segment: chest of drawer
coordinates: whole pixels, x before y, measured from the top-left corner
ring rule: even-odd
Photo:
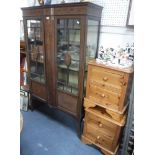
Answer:
[[[103,65],[95,63],[94,61],[89,63],[88,68],[87,86],[86,91],[86,98],[87,98],[91,100],[97,104],[102,106],[110,110],[116,111],[119,113],[123,113],[125,110],[128,104],[127,99],[128,101],[130,91],[133,74],[132,70],[118,69],[114,69],[108,66]]]
[[[95,144],[105,148],[111,151],[114,151],[118,145],[119,141],[119,137],[122,129],[122,126],[114,123],[109,120],[105,119],[102,117],[100,117],[94,113],[94,114],[88,110],[87,112],[86,110],[85,119],[83,135],[86,137]]]

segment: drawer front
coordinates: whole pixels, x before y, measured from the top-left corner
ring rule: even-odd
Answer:
[[[112,139],[113,139],[117,130],[117,127],[119,127],[115,124],[103,119],[104,118],[101,118],[91,113],[87,112],[86,113],[86,118],[85,116],[86,122],[86,123],[91,125],[98,129],[99,130],[105,135],[109,138]]]
[[[31,83],[31,87],[32,93],[40,98],[42,98],[42,99],[46,100],[46,89],[45,85],[40,84],[36,82],[32,81]]]
[[[112,92],[120,94],[122,93],[122,87],[116,85],[112,85],[108,83],[106,83],[103,81],[99,81],[90,79],[88,82],[88,85],[92,85],[102,88],[100,89],[105,89]]]
[[[91,99],[91,100],[95,102],[95,101],[102,104],[103,103],[105,105],[114,105],[118,106],[119,104],[119,100],[121,96],[119,94],[109,91],[105,89],[101,89],[100,87],[93,85],[90,84],[89,87],[89,91],[87,93],[87,97]]]
[[[122,81],[124,82],[126,81],[123,81],[124,75],[124,73],[118,72],[114,72],[111,70],[107,70],[107,69],[94,66],[92,67],[91,65],[90,72],[90,79],[95,80],[101,83],[107,84],[107,83],[115,86],[115,85],[120,88],[122,87]]]
[[[104,135],[101,131],[96,128],[95,128],[89,124],[85,123],[84,132],[84,136],[85,136],[89,139],[95,144],[97,144],[104,147],[105,148],[109,149],[107,150],[112,150],[112,146],[113,140]]]

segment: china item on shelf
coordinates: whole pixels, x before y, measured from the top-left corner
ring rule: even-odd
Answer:
[[[27,3],[29,7],[34,6],[35,6],[36,0],[27,0]]]
[[[38,1],[40,5],[44,5],[44,0],[38,0]]]
[[[65,3],[65,0],[62,0],[61,3]]]
[[[51,4],[51,0],[45,0],[44,3],[46,5],[50,5]]]
[[[127,44],[125,48],[121,48],[119,45],[118,48],[114,49],[115,48],[106,48],[104,49],[102,45],[100,48],[98,54],[98,58],[96,60],[97,62],[112,66],[116,66],[122,68],[131,67],[133,66],[134,56],[134,45],[129,46],[129,44]]]

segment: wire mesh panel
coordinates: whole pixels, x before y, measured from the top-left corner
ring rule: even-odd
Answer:
[[[90,0],[88,1],[98,5],[103,6],[104,8],[102,12],[101,23],[101,25],[106,26],[126,26],[126,24],[128,12],[130,0]],[[80,0],[65,0],[66,3],[76,2],[80,2]],[[52,3],[53,4],[57,3],[61,3],[63,1],[61,0],[53,0]]]
[[[102,12],[101,23],[101,25],[108,26],[126,26],[127,15],[128,13],[129,4],[130,0],[91,0],[91,2],[99,5],[103,6],[104,8]]]

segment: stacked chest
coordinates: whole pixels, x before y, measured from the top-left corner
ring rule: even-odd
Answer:
[[[94,61],[89,63],[88,70],[86,96],[84,100],[85,113],[84,124],[84,129],[82,137],[82,141],[86,143],[92,143],[96,145],[106,154],[116,154],[119,144],[119,140],[121,131],[123,126],[124,126],[126,114],[126,110],[128,103],[128,99],[130,90],[130,86],[132,81],[132,70],[122,70],[113,68],[98,64]]]

